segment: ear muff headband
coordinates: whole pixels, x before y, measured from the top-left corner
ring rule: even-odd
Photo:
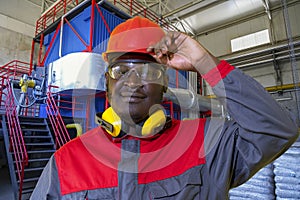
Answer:
[[[97,122],[105,128],[108,133],[114,137],[116,137],[120,134],[122,122],[120,118],[110,106],[108,109],[104,111],[100,119],[99,116],[96,116],[97,120]],[[157,133],[163,129],[165,125],[167,119],[163,110],[157,110],[146,120],[142,128],[141,132],[142,136],[146,136],[148,135]],[[112,127],[108,126],[112,124]]]

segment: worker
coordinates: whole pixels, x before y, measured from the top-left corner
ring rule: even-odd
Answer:
[[[165,199],[198,199],[205,200],[228,199],[229,190],[242,184],[252,177],[257,171],[280,156],[291,146],[298,136],[296,123],[287,111],[280,106],[257,82],[224,60],[220,61],[212,55],[199,43],[184,33],[163,31],[156,23],[141,17],[134,17],[118,25],[112,32],[108,42],[107,49],[103,56],[108,65],[106,74],[107,98],[111,107],[96,117],[100,126],[74,139],[59,149],[51,158],[44,170],[31,197],[32,200],[55,199],[115,199],[126,200]],[[187,71],[198,71],[209,84],[217,97],[223,101],[230,115],[230,120],[219,118],[177,120],[167,117],[161,104],[168,85],[167,67]]]

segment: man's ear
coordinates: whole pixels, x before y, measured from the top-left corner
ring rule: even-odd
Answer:
[[[109,77],[110,77],[108,73],[108,72],[105,73],[105,77],[106,81],[105,79],[106,93],[106,97],[108,101],[110,101],[111,93],[110,95],[109,84]]]
[[[102,53],[102,59],[106,62],[108,62],[108,57],[106,53]]]
[[[165,74],[164,77],[164,81],[163,92],[166,93],[168,89],[169,78],[168,74]]]
[[[105,80],[106,90],[108,90],[108,87],[109,83],[108,85],[109,81],[109,76],[108,72],[105,72]]]
[[[107,81],[109,76],[108,72],[105,72],[105,77]]]

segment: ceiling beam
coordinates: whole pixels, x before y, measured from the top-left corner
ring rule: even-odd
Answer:
[[[269,20],[271,20],[272,19],[269,5],[269,1],[267,0],[262,0],[263,5],[265,9],[266,14],[267,13]]]
[[[194,36],[195,34],[193,29],[186,21],[175,16],[176,22],[175,19],[172,23],[176,25],[177,24],[175,23],[180,24],[180,25],[184,31],[185,33],[189,33],[193,35]],[[161,1],[160,1],[159,5],[161,8],[159,9],[162,9],[162,7],[166,10],[170,11],[171,10],[167,5],[169,0],[165,0],[167,1],[164,3]],[[168,17],[164,17],[164,16],[163,14],[162,18],[167,19],[169,20],[167,21],[170,21]]]
[[[192,2],[191,2],[184,5],[176,9],[175,9],[171,12],[165,14],[161,17],[165,18],[169,17],[177,13],[187,9],[193,6],[203,2],[204,1],[206,0],[197,0]]]
[[[204,11],[205,10],[209,9],[225,2],[230,1],[228,0],[219,0],[212,2],[204,6],[194,10],[195,11],[189,12],[188,13],[178,16],[178,17],[182,19],[190,17],[196,14]]]

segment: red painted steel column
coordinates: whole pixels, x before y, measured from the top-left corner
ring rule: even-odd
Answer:
[[[91,14],[90,29],[90,43],[88,48],[88,52],[92,52],[93,46],[93,40],[94,24],[94,17],[95,13],[94,12],[95,8],[95,4],[96,4],[95,0],[92,0]]]

